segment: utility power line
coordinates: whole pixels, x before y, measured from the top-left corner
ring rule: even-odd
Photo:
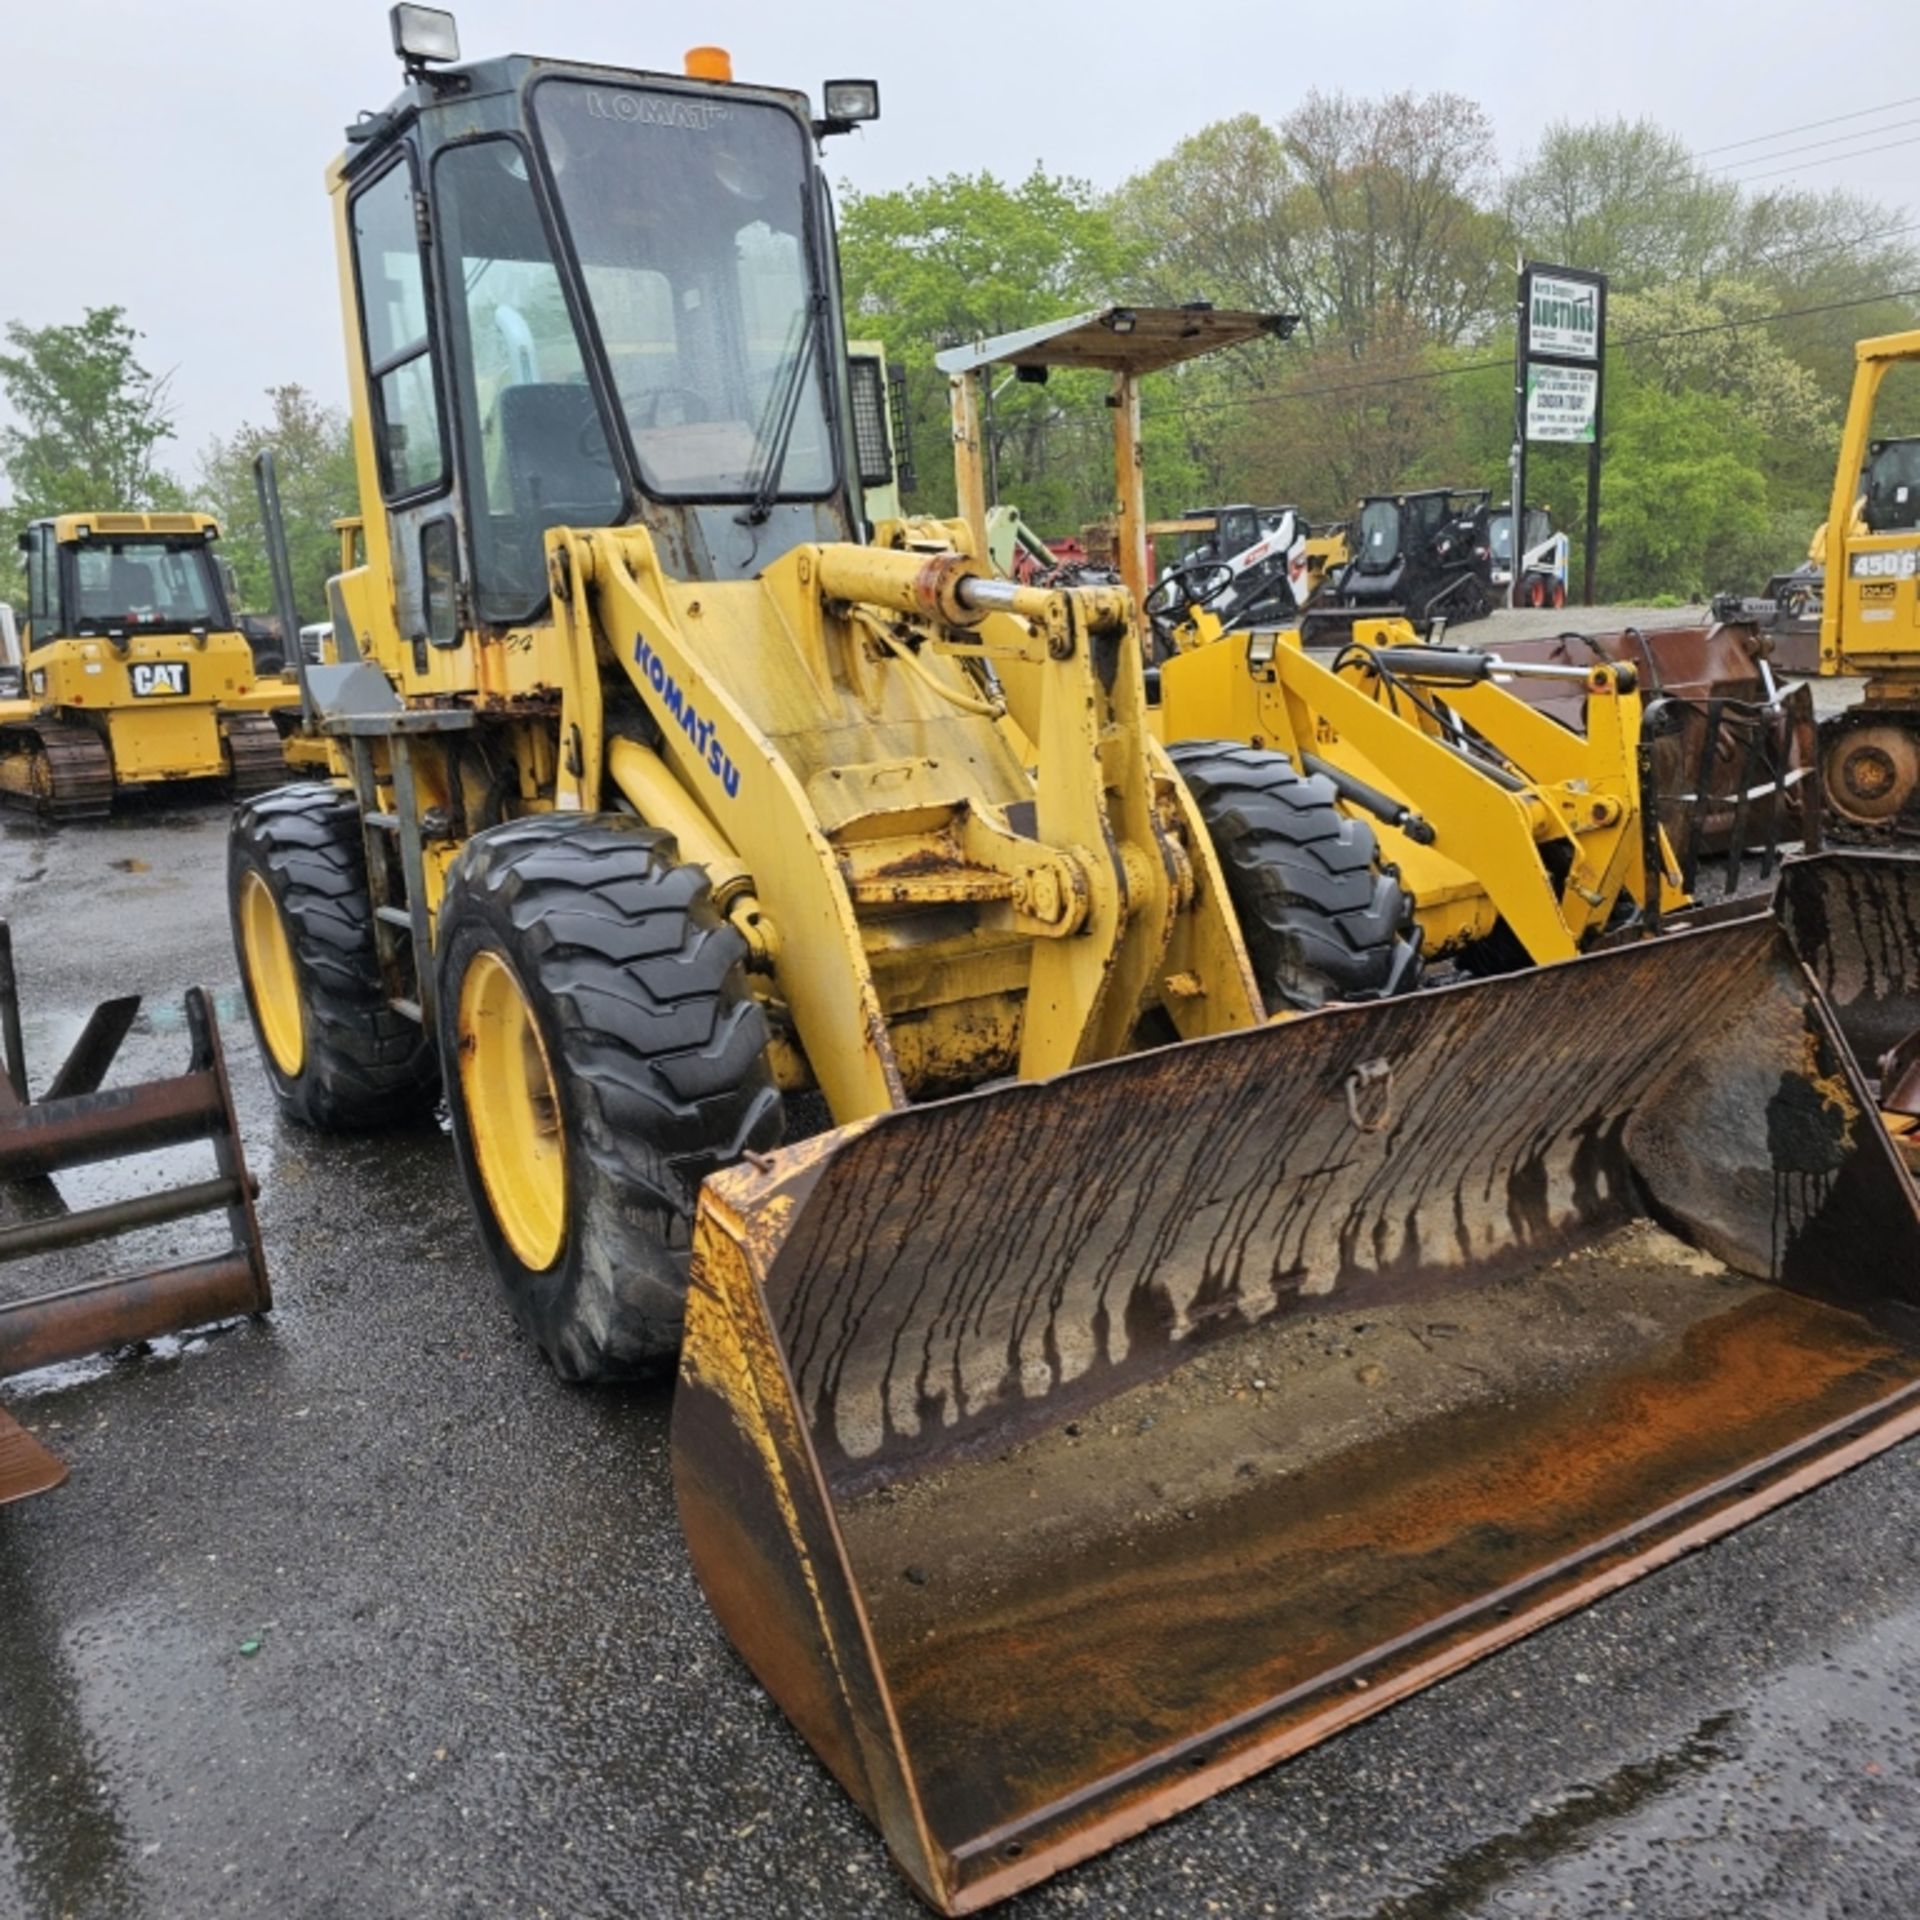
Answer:
[[[1512,357],[1504,357],[1295,391],[1249,395],[1155,407],[1150,410],[1155,417],[1185,415],[1295,402],[1454,378],[1497,369],[1513,371]],[[1857,308],[1903,298],[1920,297],[1920,285],[1774,312],[1744,319],[1631,335],[1609,343],[1609,351],[1708,334],[1738,331],[1804,317]]]

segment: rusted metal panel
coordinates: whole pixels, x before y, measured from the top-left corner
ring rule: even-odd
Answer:
[[[1920,1031],[1920,857],[1892,853],[1850,849],[1791,862],[1782,870],[1774,908],[1794,947],[1819,982],[1858,1061],[1871,1077],[1885,1055]]]
[[[1726,854],[1737,838],[1741,853],[1770,859],[1784,841],[1801,840],[1817,850],[1821,835],[1814,717],[1809,689],[1779,690],[1764,665],[1770,644],[1751,622],[1717,621],[1704,626],[1639,629],[1593,634],[1569,632],[1546,639],[1500,643],[1502,657],[1548,664],[1591,665],[1595,660],[1624,661],[1640,671],[1662,824],[1693,885],[1704,856]],[[1513,691],[1576,730],[1584,724],[1581,690],[1547,681],[1514,681]],[[1752,794],[1744,810],[1738,803],[1742,791]]]
[[[878,1824],[914,1885],[943,1911],[983,1906],[1254,1771],[1800,1491],[1920,1426],[1920,1205],[1820,995],[1764,916],[1463,988],[1309,1017],[895,1115],[717,1177],[703,1193],[674,1449],[684,1522],[708,1596],[755,1671]]]
[[[0,1408],[0,1505],[48,1491],[64,1482],[67,1477],[66,1466]]]

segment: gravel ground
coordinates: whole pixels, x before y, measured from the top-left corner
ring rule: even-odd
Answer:
[[[30,1920],[277,1915],[302,1920],[466,1920],[467,1916],[904,1915],[916,1912],[870,1831],[730,1653],[700,1598],[676,1527],[666,1461],[668,1393],[567,1390],[518,1338],[482,1264],[437,1130],[371,1141],[315,1139],[280,1125],[239,1007],[223,907],[221,812],[192,806],[54,834],[20,823],[0,831],[0,907],[12,920],[41,1078],[93,1000],[137,986],[149,996],[127,1071],[155,1073],[182,1057],[175,1008],[191,981],[218,991],[279,1300],[267,1321],[8,1384],[4,1403],[71,1461],[69,1486],[0,1514],[0,1914]],[[1458,1915],[1909,1916],[1920,1910],[1920,1449],[1910,1446],[1014,1904],[1017,1915],[1273,1915],[1412,1920]]]

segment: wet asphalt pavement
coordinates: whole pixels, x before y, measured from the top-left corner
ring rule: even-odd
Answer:
[[[224,813],[210,804],[51,834],[21,823],[0,830],[0,911],[12,919],[39,1078],[94,999],[138,987],[149,996],[126,1072],[165,1072],[185,1057],[174,1011],[189,982],[218,989],[279,1304],[268,1320],[11,1383],[0,1399],[72,1464],[66,1488],[0,1513],[0,1916],[439,1920],[440,1916],[877,1915],[918,1913],[868,1828],[734,1658],[704,1607],[676,1527],[667,1463],[668,1392],[586,1393],[557,1384],[517,1335],[485,1271],[438,1131],[347,1141],[298,1134],[278,1121],[238,999],[223,902]],[[1424,1920],[1456,1915],[1913,1916],[1920,1906],[1920,1451],[1912,1445],[1014,1904],[1009,1914],[1265,1915]]]

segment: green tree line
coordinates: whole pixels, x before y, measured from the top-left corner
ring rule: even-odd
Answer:
[[[985,171],[842,198],[843,271],[852,332],[879,336],[908,371],[908,411],[919,456],[914,511],[951,512],[946,383],[932,365],[938,349],[1112,301],[1211,302],[1298,315],[1297,332],[1151,377],[1143,401],[1150,512],[1231,500],[1296,504],[1318,520],[1344,519],[1359,495],[1425,484],[1503,487],[1510,440],[1513,268],[1523,256],[1607,272],[1611,285],[1600,579],[1604,597],[1631,600],[1749,586],[1799,555],[1825,510],[1856,338],[1915,324],[1920,261],[1913,216],[1854,193],[1757,190],[1703,168],[1676,137],[1642,120],[1555,125],[1516,167],[1503,171],[1485,110],[1451,92],[1367,99],[1313,91],[1280,123],[1245,114],[1202,128],[1108,194],[1039,167],[1014,182]],[[150,372],[126,310],[104,306],[67,325],[6,325],[0,355],[0,596],[20,594],[15,535],[34,516],[66,510],[198,506],[217,514],[246,609],[268,611],[270,597],[250,464],[261,445],[276,449],[301,618],[321,618],[338,545],[332,522],[357,510],[347,421],[295,383],[270,389],[262,415],[204,447],[189,473],[178,471],[168,377]],[[1109,427],[1101,376],[1058,374],[1046,385],[1000,382],[989,403],[988,438],[995,488],[1044,532],[1069,533],[1111,510]],[[1531,492],[1578,533],[1585,451],[1540,447],[1531,456]],[[1920,379],[1893,388],[1890,427],[1920,431]]]
[[[180,478],[162,462],[175,431],[166,375],[155,376],[141,360],[140,336],[120,306],[87,309],[79,322],[34,328],[9,322],[0,359],[0,390],[10,418],[0,429],[0,540],[0,598],[19,600],[23,587],[17,536],[35,518],[67,512],[197,510],[213,513],[222,528],[221,552],[233,569],[241,612],[273,612],[268,562],[252,471],[253,457],[264,447],[275,453],[297,610],[303,621],[326,618],[326,580],[339,566],[335,521],[358,512],[347,418],[293,383],[268,390],[265,416],[207,444],[190,479]]]
[[[1916,324],[1920,255],[1913,215],[1852,193],[1760,190],[1714,175],[1676,137],[1643,120],[1555,125],[1514,170],[1501,170],[1489,117],[1474,101],[1449,93],[1364,99],[1315,91],[1278,125],[1247,114],[1203,128],[1109,194],[1038,169],[1012,185],[989,173],[945,177],[893,192],[845,195],[841,222],[845,283],[855,331],[878,335],[908,370],[909,411],[920,456],[916,511],[951,512],[946,383],[931,363],[941,347],[1042,322],[1111,300],[1247,307],[1298,315],[1296,334],[1151,377],[1143,391],[1150,513],[1233,499],[1300,506],[1317,519],[1344,519],[1359,495],[1420,485],[1490,486],[1503,498],[1511,437],[1514,270],[1522,257],[1606,272],[1611,288],[1600,559],[1602,596],[1626,601],[1748,587],[1799,556],[1826,509],[1856,338]],[[1043,532],[1065,533],[1111,510],[1102,377],[1056,374],[1046,385],[1005,384],[994,398],[990,434],[997,490]],[[1579,534],[1585,449],[1535,447],[1529,491]],[[1920,430],[1920,381],[1893,394],[1893,425]]]

